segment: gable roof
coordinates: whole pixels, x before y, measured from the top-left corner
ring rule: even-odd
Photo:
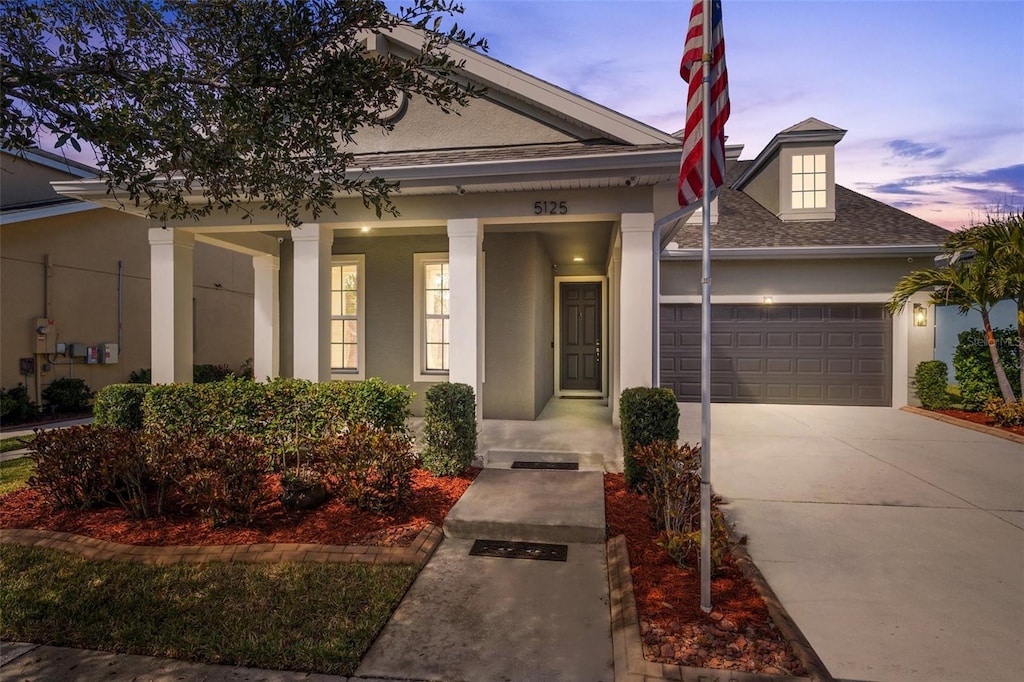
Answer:
[[[712,226],[712,251],[734,250],[737,255],[753,250],[776,249],[818,249],[868,247],[909,247],[926,251],[936,250],[949,233],[936,225],[840,185],[835,188],[836,210],[835,219],[831,221],[783,221],[735,186],[734,179],[746,173],[755,161],[739,161],[730,166],[726,185],[719,193],[719,223]],[[687,255],[701,248],[701,224],[683,224],[673,239],[678,246],[677,255]]]

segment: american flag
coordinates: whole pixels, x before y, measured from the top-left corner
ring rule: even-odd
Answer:
[[[704,188],[702,162],[704,125],[703,116],[702,59],[704,52],[704,11],[706,0],[694,0],[680,68],[680,75],[688,84],[687,112],[678,190],[678,202],[681,207],[689,206],[703,198]],[[709,192],[722,185],[725,173],[725,144],[724,125],[730,114],[727,73],[724,55],[724,40],[722,26],[722,0],[710,0],[711,14],[711,31],[710,52],[712,56],[710,72],[711,95],[710,100],[710,127],[711,151],[710,174],[707,184]]]

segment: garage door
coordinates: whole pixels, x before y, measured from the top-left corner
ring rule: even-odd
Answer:
[[[882,305],[712,305],[712,401],[723,402],[889,406],[891,402],[891,319]],[[700,401],[700,305],[665,304],[661,308],[661,385],[672,389],[680,401]]]

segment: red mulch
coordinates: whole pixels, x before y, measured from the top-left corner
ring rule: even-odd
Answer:
[[[646,659],[653,661],[699,667],[779,674],[806,675],[803,667],[772,622],[763,599],[728,555],[711,580],[713,612],[705,614],[700,606],[700,579],[697,570],[682,569],[656,544],[657,532],[649,517],[647,501],[643,496],[628,490],[622,474],[605,474],[606,519],[610,537],[625,534]]]
[[[948,416],[982,425],[991,427],[1019,435],[1024,437],[1024,426],[999,426],[995,424],[992,418],[985,414],[980,412],[969,412],[961,410],[949,409],[934,410],[934,411]]]
[[[119,543],[155,546],[178,545],[213,545],[279,543],[312,543],[330,545],[407,545],[429,523],[441,525],[448,512],[477,476],[479,469],[472,469],[464,475],[450,478],[436,477],[424,470],[415,470],[413,477],[413,491],[407,505],[390,513],[383,514],[363,512],[335,497],[318,509],[288,511],[276,499],[281,490],[278,475],[268,476],[265,500],[259,506],[253,525],[245,527],[231,526],[212,529],[206,522],[193,518],[172,514],[144,520],[136,520],[118,506],[78,511],[53,511],[38,492],[30,488],[23,488],[0,498],[0,528],[29,528],[68,532]]]

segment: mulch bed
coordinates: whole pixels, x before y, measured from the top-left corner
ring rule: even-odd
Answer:
[[[699,667],[788,675],[806,675],[806,671],[772,621],[762,598],[729,555],[711,579],[713,612],[705,614],[700,606],[700,579],[697,570],[681,569],[656,542],[658,534],[649,516],[647,501],[643,496],[628,490],[622,474],[604,474],[606,517],[609,537],[625,534],[645,656],[650,661]]]
[[[234,526],[212,528],[202,520],[173,514],[138,521],[118,506],[86,510],[54,511],[35,489],[24,488],[0,498],[0,528],[41,529],[73,533],[118,543],[151,546],[255,544],[264,543],[312,543],[328,545],[350,545],[407,546],[429,522],[440,526],[451,508],[478,475],[480,469],[472,469],[459,477],[436,477],[424,470],[415,470],[413,477],[412,494],[406,505],[390,513],[363,512],[337,498],[333,498],[318,509],[288,511],[276,499],[281,490],[278,475],[267,476],[265,500],[259,506],[253,525],[244,527]]]
[[[932,411],[959,419],[982,425],[991,427],[1019,435],[1024,437],[1024,426],[999,426],[995,424],[992,418],[985,414],[980,412],[970,412],[961,410],[949,409],[932,410]]]

